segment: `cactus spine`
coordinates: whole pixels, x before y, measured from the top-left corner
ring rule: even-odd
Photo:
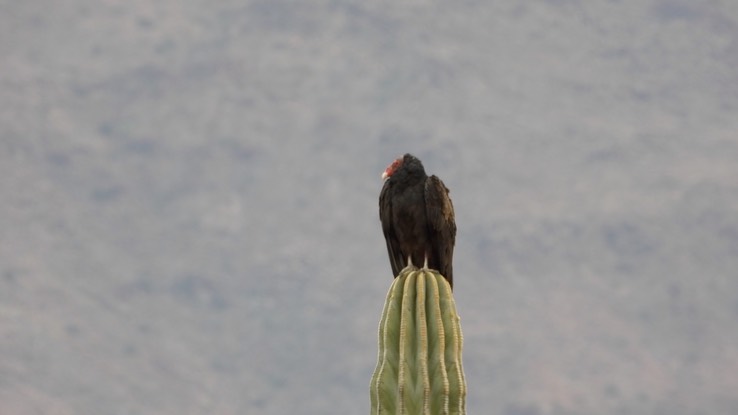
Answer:
[[[406,269],[394,280],[387,295],[379,327],[379,346],[378,361],[370,385],[372,415],[386,414],[429,415],[445,414],[452,415],[465,415],[466,387],[462,364],[462,336],[459,320],[450,286],[443,276],[433,270],[412,270]]]

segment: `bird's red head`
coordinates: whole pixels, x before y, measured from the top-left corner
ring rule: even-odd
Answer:
[[[384,181],[391,177],[398,168],[402,165],[403,161],[403,157],[400,157],[393,161],[385,170],[382,175],[382,180]]]

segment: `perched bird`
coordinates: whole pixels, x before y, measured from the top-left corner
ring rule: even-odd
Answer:
[[[453,288],[452,259],[456,233],[453,205],[449,196],[449,190],[436,175],[428,176],[420,160],[408,153],[391,163],[382,174],[384,184],[379,197],[379,214],[388,251],[391,267],[395,277],[405,268],[421,266],[425,269],[434,269],[444,276]]]

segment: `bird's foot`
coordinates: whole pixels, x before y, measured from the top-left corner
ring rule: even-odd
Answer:
[[[407,266],[401,271],[401,273],[407,271],[417,271],[418,269],[412,262],[412,260],[410,256],[408,256]]]
[[[419,268],[411,264],[409,264],[403,269],[402,269],[400,273],[415,271],[419,270]]]
[[[426,257],[425,256],[423,267],[419,269],[422,271],[433,272],[441,273],[438,270],[429,268],[428,262],[428,258]]]

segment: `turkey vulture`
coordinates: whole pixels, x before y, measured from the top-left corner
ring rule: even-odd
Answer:
[[[393,272],[396,277],[407,266],[414,267],[419,266],[434,269],[444,276],[452,287],[452,260],[456,231],[453,206],[448,195],[449,191],[441,180],[435,175],[428,177],[420,160],[410,154],[406,154],[389,165],[382,175],[384,182],[379,198],[379,214]]]

